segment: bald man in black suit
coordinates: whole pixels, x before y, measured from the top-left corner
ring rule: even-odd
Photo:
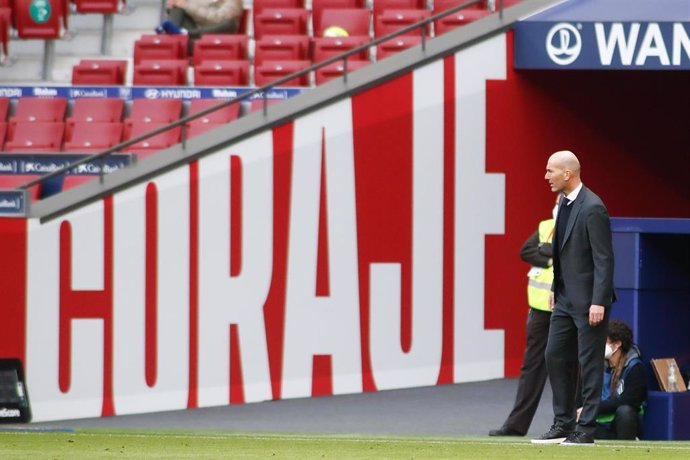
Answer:
[[[580,164],[576,156],[570,151],[558,151],[548,159],[545,178],[554,192],[560,192],[563,196],[559,206],[553,243],[554,279],[550,304],[553,311],[545,357],[553,394],[554,424],[548,432],[531,441],[538,444],[594,445],[593,435],[596,425],[596,415],[601,393],[607,327],[611,304],[615,301],[613,282],[614,264],[610,223],[607,210],[600,198],[581,183]],[[575,401],[578,363],[581,375],[583,406],[581,412],[576,413]]]

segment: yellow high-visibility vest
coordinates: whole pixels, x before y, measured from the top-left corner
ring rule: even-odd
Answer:
[[[528,274],[528,286],[527,290],[528,296],[528,303],[531,307],[536,309],[551,312],[548,302],[554,276],[553,271],[553,265],[547,268],[532,267]],[[552,242],[555,223],[555,219],[550,219],[540,222],[538,232],[540,244]]]

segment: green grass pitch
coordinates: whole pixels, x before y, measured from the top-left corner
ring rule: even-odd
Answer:
[[[234,433],[181,431],[123,430],[113,431],[91,429],[71,432],[21,430],[0,431],[0,458],[5,459],[197,459],[245,458],[254,459],[517,459],[533,458],[554,459],[690,459],[690,442],[639,442],[603,441],[592,447],[570,447],[555,445],[542,446],[530,444],[529,439],[518,438],[438,437],[408,437],[337,435]]]

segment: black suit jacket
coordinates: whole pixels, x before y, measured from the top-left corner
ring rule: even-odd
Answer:
[[[613,283],[614,261],[609,215],[605,206],[599,197],[584,185],[577,197],[570,206],[573,206],[564,235],[556,235],[558,248],[554,248],[554,283],[552,288],[557,303],[560,295],[564,295],[576,309],[589,309],[591,304],[610,306],[615,300],[615,293]],[[559,293],[558,281],[560,277],[565,288],[565,293]]]

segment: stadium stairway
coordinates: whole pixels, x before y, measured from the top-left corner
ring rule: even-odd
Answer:
[[[111,38],[110,54],[106,56],[101,55],[101,35],[105,20],[101,14],[80,14],[72,9],[69,18],[69,34],[55,42],[55,59],[52,75],[48,76],[48,82],[43,82],[41,72],[44,48],[43,40],[24,40],[12,37],[10,44],[10,65],[0,67],[0,85],[23,84],[70,84],[73,65],[77,64],[82,59],[99,58],[132,59],[134,42],[142,33],[152,33],[155,26],[160,22],[161,12],[161,0],[129,0],[125,11],[113,15],[113,34]],[[132,66],[128,64],[128,72],[132,72]],[[127,81],[131,81],[131,75],[128,75]]]

